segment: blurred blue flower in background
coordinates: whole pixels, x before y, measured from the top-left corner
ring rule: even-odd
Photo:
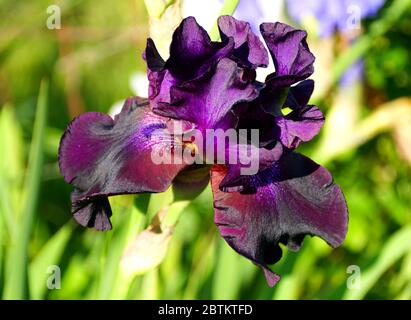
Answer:
[[[310,16],[315,18],[318,24],[318,36],[325,38],[332,36],[336,30],[346,35],[351,44],[355,42],[357,37],[356,33],[348,35],[348,32],[358,27],[362,19],[374,16],[383,5],[385,1],[381,0],[315,0],[311,1],[291,0],[287,0],[287,6],[288,12],[292,19],[300,23],[305,19]],[[343,88],[361,80],[363,72],[363,61],[358,59],[351,67],[346,70],[341,79],[340,84]]]
[[[276,1],[258,0],[253,1],[240,1],[235,11],[233,16],[238,19],[246,21],[250,23],[252,29],[256,34],[260,34],[259,29],[260,24],[266,21],[282,21],[281,15],[283,7],[283,1]]]
[[[359,59],[348,68],[342,75],[340,81],[340,86],[343,87],[347,87],[354,83],[362,80],[363,76],[364,65],[364,61],[361,59]]]
[[[311,16],[315,17],[319,24],[318,30],[320,37],[328,37],[332,35],[336,29],[341,32],[345,32],[349,30],[349,25],[348,20],[353,13],[352,9],[359,8],[357,9],[361,19],[374,16],[377,12],[384,4],[384,0],[314,0],[310,1],[292,0],[287,0],[287,7],[291,18],[297,22],[301,22],[306,16]]]

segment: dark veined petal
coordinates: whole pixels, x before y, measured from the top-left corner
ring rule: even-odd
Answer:
[[[159,103],[170,103],[170,91],[172,86],[177,86],[185,82],[200,78],[212,68],[223,57],[230,56],[234,49],[234,42],[231,37],[221,42],[212,42],[207,33],[202,27],[198,25],[194,17],[187,17],[182,21],[173,34],[173,38],[170,47],[170,58],[165,62],[160,56],[152,39],[148,39],[146,48],[143,54],[143,58],[147,64],[147,71],[149,83],[149,97],[154,108]]]
[[[289,25],[277,22],[278,23],[264,23],[260,25],[260,30],[273,59],[276,70],[274,74],[268,76],[266,80],[268,87],[285,87],[307,78],[312,74],[314,70],[313,65],[315,58],[309,49],[306,41],[307,35],[305,31],[295,29]]]
[[[302,141],[306,142],[309,141],[318,134],[324,122],[324,116],[318,107],[309,105],[305,107],[293,110],[291,113],[285,116],[276,117],[275,122],[280,129],[279,134],[279,138],[282,144],[288,148],[293,149],[297,147]]]
[[[260,97],[247,105],[240,105],[233,110],[239,119],[238,124],[238,128],[252,128],[259,129],[260,143],[263,146],[279,140],[286,148],[292,149],[296,148],[300,143],[309,141],[318,134],[324,122],[324,117],[318,107],[310,105],[306,105],[310,97],[314,87],[314,82],[311,80],[306,80],[290,88],[283,105],[277,106],[272,106],[272,112],[267,111],[264,105],[264,100],[268,96]],[[281,112],[282,106],[291,108],[292,110],[289,114],[285,115]]]
[[[161,86],[165,76],[167,70],[164,70],[165,62],[160,55],[152,39],[148,38],[147,41],[146,48],[142,55],[147,64],[147,75],[149,82],[149,86],[148,97],[151,99],[155,98],[160,92]]]
[[[346,203],[341,190],[333,181],[329,172],[309,159],[296,153],[291,153],[276,165],[254,176],[249,177],[247,187],[249,191],[241,193],[237,192],[227,193],[220,190],[219,186],[226,173],[226,168],[218,165],[213,166],[211,176],[212,187],[214,198],[215,222],[219,229],[220,233],[231,247],[240,254],[251,260],[263,269],[269,285],[273,285],[280,279],[267,265],[277,262],[281,257],[282,251],[278,243],[283,243],[291,250],[299,250],[305,235],[319,236],[333,247],[339,246],[344,240],[347,230],[348,215]]]
[[[199,77],[204,73],[216,62],[221,58],[230,54],[233,49],[234,44],[232,40],[228,39],[222,42],[213,42],[207,33],[196,21],[194,17],[186,17],[181,23],[174,33],[170,47],[170,58],[167,60],[165,68],[171,71],[173,75],[182,80],[190,80]]]
[[[318,134],[324,122],[324,118],[320,110],[315,106],[306,105],[308,102],[314,89],[314,80],[305,80],[300,82],[296,85],[289,88],[283,107],[288,107],[292,109],[292,112],[284,116],[282,115],[275,115],[275,113],[280,113],[279,110],[274,110],[274,114],[277,130],[272,130],[267,133],[267,135],[275,135],[285,147],[292,149],[296,148],[302,141],[306,142],[309,141]]]
[[[254,69],[258,67],[267,67],[269,62],[267,52],[263,44],[258,36],[254,34],[249,23],[244,21],[238,20],[231,16],[226,15],[219,17],[218,22],[220,34],[223,41],[228,41],[229,36],[234,39],[234,51],[233,55],[241,62],[246,65],[250,65]]]
[[[260,146],[265,146],[270,145],[274,143],[278,140],[279,134],[279,129],[276,125],[275,120],[275,116],[266,112],[263,107],[261,103],[261,99],[257,99],[249,103],[239,104],[234,107],[234,113],[238,118],[238,129],[248,129],[246,130],[259,129],[259,140]],[[281,114],[279,110],[278,112],[279,116]]]
[[[276,142],[271,144],[263,146],[256,146],[252,144],[238,144],[228,145],[226,150],[225,163],[227,168],[227,172],[219,186],[220,190],[227,192],[242,191],[244,186],[250,177],[250,175],[253,175],[266,169],[271,166],[280,159],[283,153],[282,143]],[[230,155],[237,155],[237,163],[227,164]]]
[[[151,38],[147,39],[146,47],[145,51],[143,53],[143,58],[146,62],[147,64],[148,70],[153,71],[161,71],[163,70],[165,66],[165,62],[162,58],[157,49],[154,42]]]
[[[290,107],[291,109],[295,109],[306,106],[307,105],[312,94],[314,90],[314,81],[310,79],[309,80],[305,80],[298,83],[297,85],[290,87],[285,103],[285,107]]]
[[[250,101],[256,98],[258,94],[256,87],[252,82],[253,78],[249,79],[248,71],[240,67],[233,61],[227,58],[222,58],[213,71],[212,70],[204,77],[185,83],[183,85],[171,88],[171,104],[162,103],[153,108],[153,112],[168,117],[185,120],[195,123],[202,129],[220,127],[224,127],[224,123],[220,123],[225,118],[232,108],[234,104],[245,101]],[[230,122],[232,120],[227,118]]]
[[[165,191],[179,172],[184,168],[185,164],[155,164],[152,159],[153,150],[160,155],[162,151],[167,152],[172,145],[168,129],[175,121],[153,114],[146,100],[135,97],[127,100],[120,114],[113,119],[107,115],[95,112],[86,113],[73,120],[68,127],[61,141],[59,152],[59,162],[60,170],[66,181],[74,186],[75,190],[72,195],[72,212],[75,218],[80,224],[102,230],[108,230],[111,226],[108,218],[112,213],[107,199],[110,195]]]

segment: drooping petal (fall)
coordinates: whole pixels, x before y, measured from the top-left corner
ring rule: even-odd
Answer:
[[[111,212],[107,197],[111,195],[147,192],[161,192],[166,190],[177,175],[186,165],[181,161],[175,163],[165,158],[162,164],[157,161],[153,161],[153,156],[173,156],[170,148],[179,145],[180,141],[173,141],[169,133],[169,127],[177,122],[154,114],[150,110],[147,100],[136,97],[127,100],[120,114],[113,119],[106,114],[94,112],[86,113],[73,120],[67,129],[61,141],[59,152],[59,160],[60,170],[66,181],[74,186],[75,190],[72,195],[72,212],[75,218],[80,224],[102,230],[111,228],[108,218]]]
[[[243,181],[243,192],[222,192],[219,187],[227,172],[226,167],[215,165],[212,169],[211,179],[214,198],[215,222],[219,229],[221,235],[234,250],[252,261],[262,268],[269,285],[273,285],[279,280],[279,276],[272,271],[268,265],[275,263],[281,258],[282,252],[279,243],[285,244],[291,250],[299,250],[305,235],[319,236],[333,247],[339,246],[344,239],[347,229],[347,206],[343,195],[339,187],[334,183],[330,174],[327,170],[305,157],[296,153],[290,153],[276,164],[262,172]]]

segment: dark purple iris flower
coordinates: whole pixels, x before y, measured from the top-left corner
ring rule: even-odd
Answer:
[[[109,196],[150,192],[163,192],[173,185],[178,195],[192,197],[207,185],[210,179],[214,198],[215,222],[224,238],[233,249],[262,268],[270,287],[280,279],[268,266],[281,258],[280,242],[292,250],[298,250],[306,234],[319,236],[335,248],[341,244],[347,231],[347,209],[344,197],[339,187],[335,185],[329,172],[311,160],[293,151],[301,142],[310,140],[318,133],[324,121],[321,110],[308,104],[315,83],[307,79],[313,72],[314,57],[309,50],[305,32],[281,23],[263,23],[260,29],[275,65],[276,72],[268,76],[264,84],[255,80],[255,68],[268,66],[268,54],[263,44],[252,31],[248,23],[224,15],[218,20],[221,42],[212,42],[204,29],[191,17],[184,19],[173,35],[169,59],[165,62],[160,56],[153,41],[149,39],[143,56],[147,63],[150,86],[148,99],[133,97],[127,100],[122,110],[114,119],[102,113],[92,112],[81,115],[70,123],[61,141],[59,153],[60,169],[66,181],[74,186],[72,197],[72,215],[81,225],[101,230],[111,230]],[[259,141],[257,145],[248,140],[228,142],[224,146],[223,159],[230,150],[238,153],[256,151],[259,167],[254,175],[242,175],[243,163],[220,163],[221,154],[215,154],[203,164],[189,164],[183,161],[159,164],[152,162],[153,150],[169,151],[174,160],[182,160],[176,149],[187,150],[195,154],[200,144],[207,143],[207,139],[199,140],[197,136],[184,138],[194,129],[203,134],[210,129],[259,129]],[[170,135],[166,133],[178,127],[182,135]],[[281,112],[286,106],[293,111],[285,115]]]

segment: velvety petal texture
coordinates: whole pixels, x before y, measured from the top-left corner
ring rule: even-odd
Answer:
[[[215,70],[213,70],[201,78],[186,83],[178,87],[171,88],[171,103],[162,103],[153,108],[154,112],[163,116],[190,121],[198,125],[199,129],[215,128],[232,108],[234,104],[246,101],[251,101],[257,97],[258,92],[252,82],[254,79],[247,79],[247,71],[240,67],[233,61],[225,57],[216,65]]]
[[[309,49],[306,40],[308,34],[304,31],[295,29],[288,25],[279,22],[275,23],[263,23],[260,27],[261,33],[266,43],[272,57],[275,67],[275,73],[267,77],[267,87],[281,87],[288,86],[297,82],[305,79],[311,75],[314,70],[313,65],[315,58]]]
[[[66,181],[75,187],[71,197],[73,218],[82,225],[100,230],[111,229],[110,217],[112,213],[108,199],[112,195],[151,192],[163,192],[172,185],[176,201],[191,199],[203,191],[211,179],[214,200],[215,222],[222,236],[232,248],[262,268],[270,286],[278,282],[280,277],[268,267],[281,258],[280,242],[292,250],[299,250],[305,235],[319,236],[334,247],[341,245],[347,230],[347,207],[341,190],[333,181],[328,171],[311,160],[293,151],[303,142],[309,141],[318,133],[325,120],[319,108],[308,103],[315,86],[313,80],[306,80],[313,72],[314,57],[307,46],[307,33],[282,23],[264,23],[259,27],[275,65],[275,72],[269,75],[263,83],[256,81],[256,68],[268,66],[268,53],[258,36],[253,33],[249,24],[226,15],[218,19],[221,41],[215,43],[193,17],[185,18],[174,32],[168,61],[163,60],[152,40],[148,39],[143,57],[147,64],[147,74],[149,81],[148,99],[133,97],[127,100],[121,112],[113,118],[102,113],[94,112],[86,113],[70,122],[60,143],[59,154],[60,170]]]
[[[244,21],[239,20],[227,15],[219,17],[218,23],[220,34],[223,41],[228,41],[229,37],[232,37],[234,41],[234,49],[233,56],[238,59],[242,63],[248,65],[254,68],[259,67],[267,67],[269,62],[267,52],[263,44],[258,36],[254,34],[249,23]]]
[[[287,97],[283,106],[293,109],[288,115],[275,116],[275,123],[279,129],[278,134],[278,139],[286,148],[293,149],[297,148],[301,142],[308,142],[318,134],[325,120],[321,111],[317,106],[307,104],[314,89],[314,81],[310,80],[304,80],[289,89]]]
[[[60,169],[66,181],[76,188],[72,195],[73,215],[80,224],[102,230],[110,228],[107,218],[111,213],[107,197],[111,195],[147,192],[161,192],[166,190],[176,176],[185,166],[184,164],[155,164],[152,159],[153,148],[157,148],[159,153],[170,149],[172,145],[178,145],[179,141],[170,141],[167,128],[172,124],[173,120],[156,115],[151,112],[147,100],[135,97],[127,100],[120,114],[113,120],[110,116],[95,112],[86,113],[73,120],[67,129],[61,141],[59,153],[59,161]],[[164,136],[160,133],[164,131]]]
[[[293,98],[292,111],[284,116],[280,109],[274,114],[266,112],[262,106],[254,102],[249,105],[246,110],[240,110],[239,115],[239,128],[251,128],[259,129],[259,135],[260,147],[266,149],[277,141],[281,143],[285,148],[294,149],[298,147],[303,142],[308,142],[318,134],[325,120],[323,115],[318,107],[311,105],[305,105],[301,106],[298,101]],[[301,103],[305,98],[299,97]],[[284,106],[291,105],[286,103]],[[260,158],[263,160],[266,158]]]
[[[279,161],[283,154],[284,150],[282,145],[280,142],[276,142],[270,145],[260,146],[256,146],[252,144],[231,144],[227,146],[225,160],[229,159],[230,155],[236,155],[237,159],[237,163],[233,164],[226,164],[227,172],[219,186],[220,190],[227,192],[238,192],[243,190],[246,183],[250,178],[251,175],[254,175],[270,167],[278,161]]]
[[[222,42],[213,42],[207,33],[202,27],[198,25],[194,17],[189,17],[184,19],[174,33],[170,48],[170,57],[166,63],[166,68],[172,72],[178,78],[184,80],[188,80],[196,78],[200,76],[206,72],[212,64],[231,53],[234,45],[232,38]]]
[[[310,98],[314,90],[314,81],[312,80],[305,80],[300,82],[296,85],[291,87],[290,88],[287,95],[285,103],[285,107],[288,107],[292,109],[297,109],[308,104]]]
[[[274,285],[279,279],[278,275],[271,271],[268,265],[277,262],[281,257],[282,251],[278,243],[282,243],[292,250],[299,250],[305,235],[315,235],[321,237],[333,247],[339,246],[345,238],[348,220],[345,199],[339,187],[335,185],[329,172],[309,159],[296,153],[290,153],[278,163],[255,176],[250,176],[245,182],[243,192],[222,192],[219,186],[227,171],[226,167],[217,165],[212,168],[211,180],[214,198],[215,222],[219,229],[220,233],[232,248],[255,263],[262,268],[270,286]]]
[[[324,122],[324,118],[322,112],[315,106],[307,106],[302,108],[296,109],[286,116],[276,117],[275,121],[280,130],[279,133],[279,139],[284,146],[290,149],[295,149],[302,141],[306,142],[309,141],[318,134]]]
[[[174,32],[172,41],[170,47],[170,56],[168,60],[164,62],[157,50],[153,41],[148,38],[146,49],[143,55],[148,67],[149,91],[149,97],[153,106],[160,102],[165,103],[170,103],[170,91],[171,87],[199,78],[209,71],[221,58],[232,55],[234,47],[234,40],[229,38],[221,42],[213,42],[203,28],[198,25],[194,17],[187,17],[181,23]]]

